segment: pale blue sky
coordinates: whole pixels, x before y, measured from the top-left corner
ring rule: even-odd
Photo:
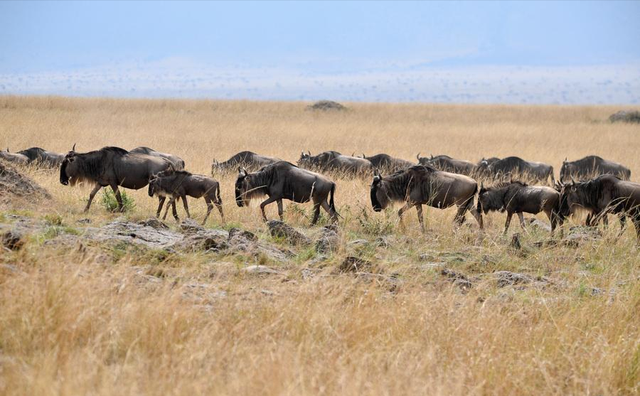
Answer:
[[[134,68],[152,74],[175,76],[196,65],[202,70],[250,70],[269,69],[279,85],[286,84],[287,74],[332,77],[348,74],[411,72],[417,70],[473,70],[481,79],[483,67],[523,67],[542,68],[609,67],[637,68],[640,63],[640,2],[606,2],[231,2],[90,2],[0,2],[0,75],[4,75],[4,92],[65,93],[65,87],[45,88],[44,83],[22,85],[10,79],[20,75],[23,79],[44,80],[43,73],[75,73],[79,71],[109,69],[109,79],[118,79],[117,70]],[[131,90],[156,95],[152,88],[135,85],[134,78],[123,76],[131,81]],[[77,89],[70,94],[82,94],[80,84],[72,83]],[[622,83],[635,84],[634,74]],[[198,85],[190,84],[196,97]],[[188,91],[182,90],[178,96],[189,96]],[[255,81],[248,75],[243,78],[249,82]]]

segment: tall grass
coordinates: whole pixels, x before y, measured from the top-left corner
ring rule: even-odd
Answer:
[[[473,219],[459,229],[452,225],[455,210],[426,209],[427,233],[421,235],[414,210],[406,213],[403,228],[394,210],[374,214],[367,195],[370,180],[336,177],[340,232],[344,246],[323,258],[306,248],[287,247],[295,255],[289,262],[279,263],[244,254],[186,254],[89,243],[52,243],[52,238],[32,238],[20,252],[0,251],[0,394],[359,394],[638,394],[640,388],[640,270],[635,232],[628,230],[620,238],[614,221],[602,238],[579,248],[560,246],[534,248],[532,243],[549,238],[543,231],[522,232],[524,253],[509,249],[509,237],[501,237],[504,214],[488,215],[486,235],[480,237]],[[553,164],[557,174],[563,159],[598,154],[631,167],[633,181],[640,170],[638,126],[606,122],[614,107],[506,106],[466,106],[414,104],[347,104],[352,111],[344,113],[315,113],[304,110],[307,103],[88,99],[45,97],[0,97],[0,146],[14,150],[35,146],[66,153],[75,142],[79,152],[114,144],[128,149],[143,145],[182,156],[191,172],[209,174],[212,158],[223,160],[244,149],[296,162],[301,151],[384,152],[412,160],[418,151],[467,159],[512,155]],[[42,221],[45,227],[69,227],[80,235],[87,217],[95,228],[120,216],[97,205],[82,213],[90,189],[60,185],[56,172],[24,170],[54,196],[52,203],[13,202],[1,208],[0,225],[11,228],[18,215]],[[257,207],[237,208],[233,194],[234,174],[215,176],[220,180],[226,220],[258,234],[264,241],[279,244],[266,233]],[[339,274],[334,270],[350,255],[365,257],[398,282],[391,287],[386,279]],[[126,191],[137,205],[123,216],[133,220],[154,216],[157,203],[143,191]],[[498,287],[493,272],[501,270],[520,272],[550,280],[546,283]],[[296,227],[307,228],[309,207],[286,204],[285,219]],[[439,273],[443,267],[465,274],[474,282],[471,289],[462,289]],[[259,263],[277,267],[281,275],[253,276],[242,271],[243,266]],[[190,200],[191,215],[201,218],[206,210],[203,202]],[[266,209],[271,219],[277,215],[275,205]],[[222,226],[215,217],[208,224]]]

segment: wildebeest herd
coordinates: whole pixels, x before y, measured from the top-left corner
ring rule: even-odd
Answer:
[[[277,202],[279,218],[283,219],[283,199],[299,203],[313,202],[313,225],[317,222],[322,207],[334,222],[339,216],[334,203],[336,184],[325,174],[338,174],[344,177],[373,177],[370,189],[371,205],[375,211],[381,211],[396,202],[404,204],[397,213],[401,219],[403,213],[415,206],[421,227],[424,231],[423,204],[441,209],[456,206],[455,224],[462,224],[468,210],[483,229],[482,215],[494,211],[507,212],[505,234],[514,213],[518,215],[521,225],[525,227],[523,213],[545,213],[551,224],[551,232],[568,217],[580,210],[588,212],[587,226],[607,221],[607,214],[617,214],[623,228],[627,217],[631,218],[640,240],[640,184],[629,181],[632,172],[625,166],[593,155],[574,161],[564,160],[557,181],[552,166],[515,157],[481,159],[476,163],[443,155],[424,157],[417,155],[418,164],[384,154],[355,156],[344,155],[336,151],[327,151],[315,155],[303,151],[296,165],[278,158],[264,156],[245,150],[223,162],[212,161],[211,175],[234,171],[238,172],[235,187],[235,199],[239,207],[246,206],[253,198],[268,197],[260,205],[262,216],[266,222],[265,205]],[[39,167],[59,168],[62,185],[85,183],[94,185],[84,211],[89,209],[95,194],[103,187],[112,187],[121,210],[123,203],[119,188],[138,189],[148,186],[149,197],[158,196],[159,203],[156,215],[160,216],[165,200],[169,198],[164,217],[171,206],[174,217],[179,220],[175,202],[180,199],[189,218],[187,197],[204,198],[208,208],[203,225],[215,204],[224,222],[219,182],[208,176],[191,174],[185,170],[185,161],[176,155],[158,152],[148,147],[138,147],[128,151],[118,147],[108,147],[85,153],[77,153],[74,148],[64,156],[36,147],[12,153],[7,150],[0,153],[0,158],[19,164],[32,164]],[[529,186],[524,181],[542,184]]]

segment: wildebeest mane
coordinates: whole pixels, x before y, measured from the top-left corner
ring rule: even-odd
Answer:
[[[32,147],[27,149],[19,151],[18,150],[18,154],[21,154],[26,156],[31,161],[37,160],[37,159],[41,158],[44,154],[45,150],[39,147]]]
[[[406,169],[398,171],[384,178],[387,183],[389,198],[393,200],[404,200],[407,194],[411,189],[416,178],[416,173],[420,174],[438,171],[435,168],[424,165],[417,165]]]
[[[108,146],[98,150],[86,153],[78,154],[75,153],[66,155],[68,159],[70,155],[77,159],[76,160],[78,169],[78,179],[92,180],[92,181],[104,174],[105,168],[108,165],[113,165],[106,163],[105,158],[109,152],[120,156],[128,154],[128,151],[118,147]],[[63,161],[61,168],[61,172],[65,171],[67,165],[67,161]]]

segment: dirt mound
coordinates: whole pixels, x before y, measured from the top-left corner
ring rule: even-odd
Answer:
[[[332,111],[343,111],[348,109],[341,104],[334,101],[325,100],[321,100],[307,107],[307,110],[311,110]]]
[[[32,180],[22,175],[13,167],[8,164],[4,161],[0,160],[0,202],[3,203],[8,202],[17,197],[27,197],[30,199],[50,199],[51,197],[49,193]]]
[[[629,111],[623,110],[615,113],[610,116],[609,119],[612,122],[621,122],[636,123],[640,123],[640,111]]]

